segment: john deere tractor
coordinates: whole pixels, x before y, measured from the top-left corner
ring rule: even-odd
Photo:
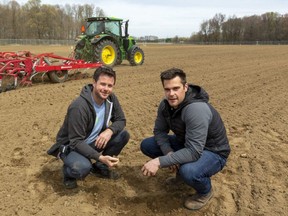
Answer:
[[[142,65],[144,61],[144,53],[142,49],[136,45],[135,39],[128,35],[128,24],[129,20],[125,21],[121,19],[109,17],[92,17],[86,19],[86,25],[82,27],[81,32],[83,33],[76,38],[77,42],[74,50],[75,58],[78,59],[82,59],[88,62],[100,62],[107,66],[113,67],[114,65],[121,64],[123,60],[128,60],[132,66]]]

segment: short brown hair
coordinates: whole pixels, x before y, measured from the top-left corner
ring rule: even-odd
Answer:
[[[102,67],[98,67],[95,71],[93,77],[93,79],[97,82],[99,78],[99,76],[103,74],[114,78],[114,85],[116,82],[116,72],[110,67],[104,66],[100,66]]]
[[[187,82],[186,79],[186,75],[184,71],[178,68],[173,68],[169,69],[165,71],[163,71],[160,75],[161,81],[163,86],[164,82],[164,80],[170,80],[176,77],[176,76],[180,77],[181,81],[181,82],[184,86]]]

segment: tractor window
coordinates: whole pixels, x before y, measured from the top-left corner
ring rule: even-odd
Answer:
[[[101,34],[104,30],[104,23],[102,22],[88,22],[86,28],[86,34],[88,35],[92,35]]]
[[[108,34],[109,32],[114,34],[118,36],[120,36],[120,22],[118,21],[108,21],[110,22],[106,22],[105,25],[105,29]]]

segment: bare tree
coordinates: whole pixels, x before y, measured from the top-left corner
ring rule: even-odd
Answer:
[[[220,14],[216,14],[213,18],[209,20],[209,36],[211,41],[218,42],[221,40],[222,25],[225,19],[225,15],[218,13]]]
[[[198,34],[200,39],[205,42],[208,42],[209,28],[209,22],[207,21],[205,21],[201,24],[200,29],[200,30]]]
[[[241,19],[236,17],[237,16],[230,17],[227,21],[222,24],[222,33],[223,41],[227,41],[231,42],[240,41],[242,40],[242,33],[243,35],[242,28],[242,21]]]
[[[8,34],[10,35],[10,38],[17,39],[15,38],[19,38],[20,34],[19,30],[19,26],[20,22],[19,21],[20,5],[15,1],[10,1],[8,4],[8,9],[10,12],[8,17],[6,17],[6,18],[8,22],[9,26],[11,26],[10,30]]]
[[[101,7],[96,7],[96,17],[102,17],[106,16],[103,10],[104,9],[99,8]]]
[[[6,5],[0,5],[0,12],[1,16],[0,23],[1,29],[0,34],[1,38],[6,38],[8,34],[9,35],[11,30],[11,26],[10,26],[8,21],[9,17],[9,15],[10,11],[8,6]]]

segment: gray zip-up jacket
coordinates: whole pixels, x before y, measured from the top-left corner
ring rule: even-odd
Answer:
[[[68,145],[71,149],[76,151],[88,158],[97,160],[101,154],[92,148],[86,143],[85,144],[85,139],[89,136],[93,129],[96,117],[96,114],[92,104],[93,104],[91,94],[93,87],[92,83],[83,87],[79,97],[72,102],[69,107],[62,126],[59,131],[56,138],[56,143],[46,152],[50,155],[56,156],[59,152],[59,147],[62,145]],[[113,135],[117,134],[125,128],[126,122],[125,116],[123,112],[119,102],[116,96],[112,93],[105,102],[105,112],[104,123],[102,131],[109,128],[113,131]]]
[[[164,155],[164,156],[159,157],[160,163],[160,167],[167,167],[176,164],[183,164],[189,162],[195,161],[199,159],[204,149],[214,152],[225,158],[227,158],[230,152],[230,148],[225,127],[219,114],[213,107],[213,106],[208,103],[209,97],[206,91],[202,88],[198,86],[190,84],[183,102],[179,105],[177,109],[173,109],[165,98],[159,105],[157,117],[155,122],[154,131],[155,140],[160,147]],[[174,153],[169,143],[169,136],[168,134],[170,130],[175,134],[179,144],[183,144],[183,148],[175,152]],[[167,153],[173,152],[171,155]]]

